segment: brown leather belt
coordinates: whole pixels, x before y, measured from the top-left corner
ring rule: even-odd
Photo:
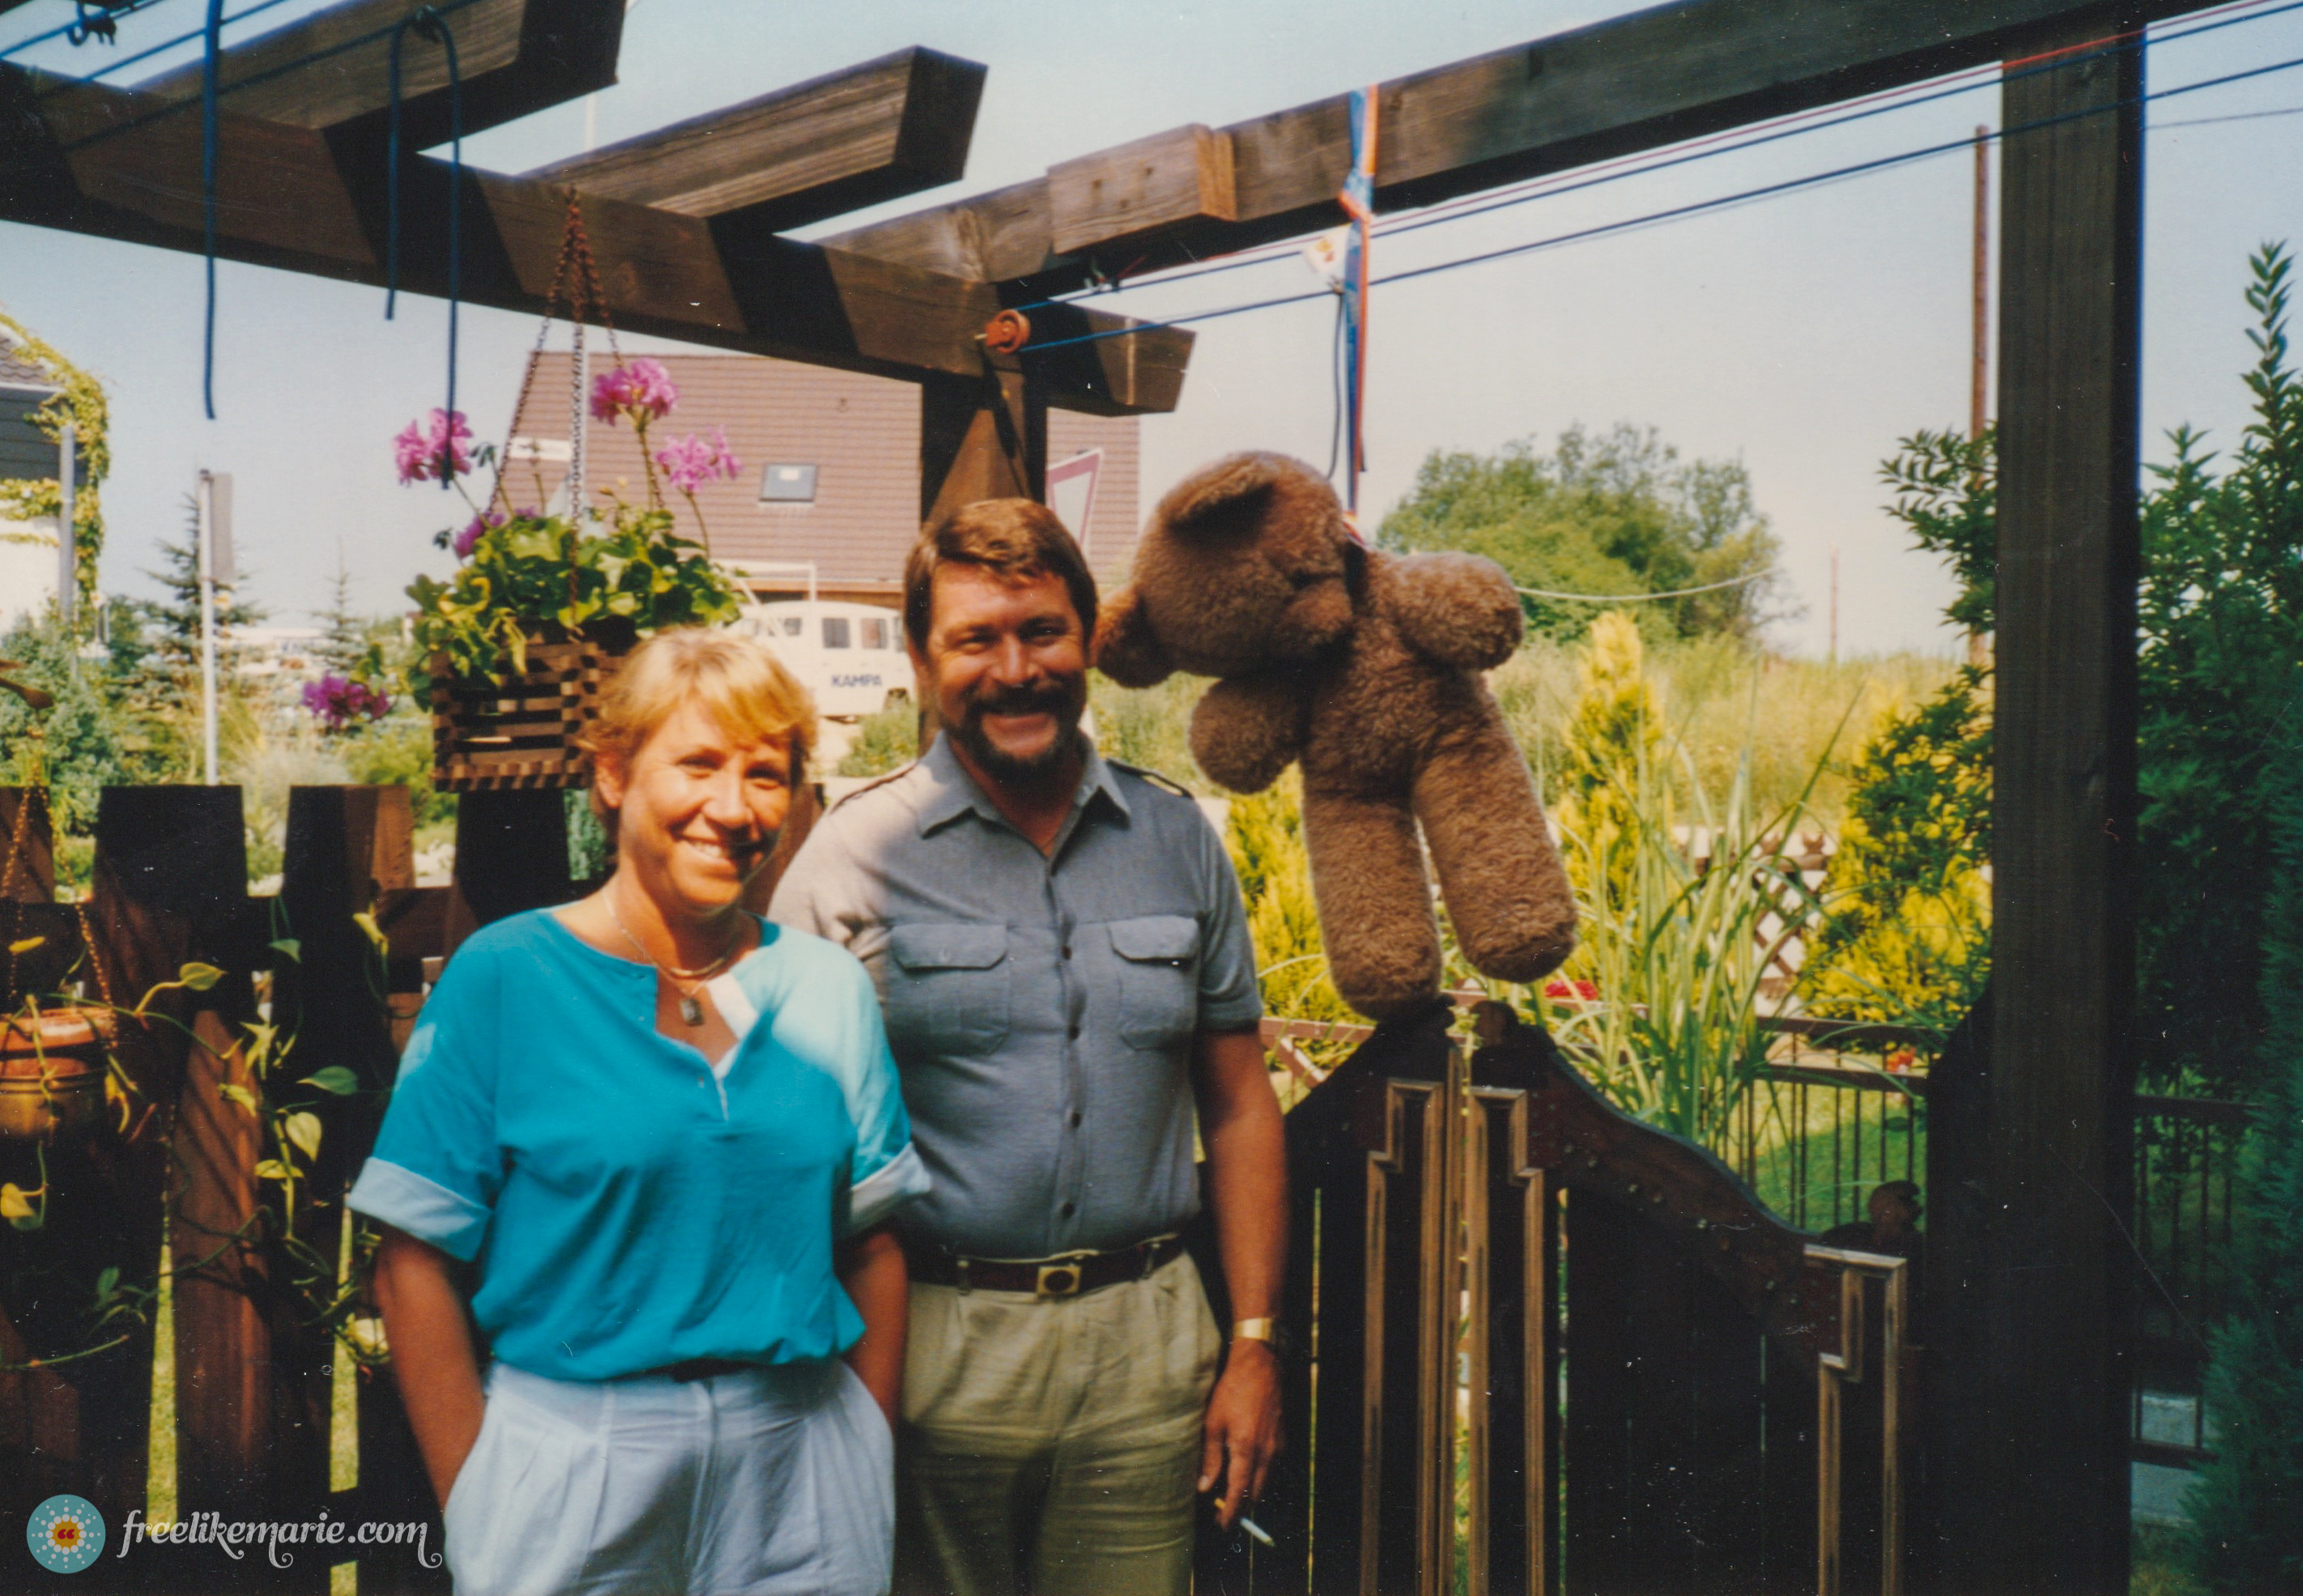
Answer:
[[[1067,1297],[1128,1280],[1144,1279],[1185,1251],[1180,1238],[1171,1236],[1153,1238],[1130,1247],[1106,1252],[1075,1253],[1041,1260],[986,1260],[925,1248],[907,1249],[908,1273],[913,1281],[971,1289],[1027,1293],[1044,1297]]]

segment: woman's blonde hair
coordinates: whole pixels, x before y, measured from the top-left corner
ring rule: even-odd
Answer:
[[[799,784],[816,735],[816,710],[812,697],[764,644],[729,630],[698,627],[662,631],[641,643],[627,658],[603,696],[599,712],[578,739],[595,761],[605,760],[627,772],[651,735],[683,704],[694,702],[711,713],[730,734],[751,740],[783,737],[790,751],[792,783]],[[596,783],[592,790],[592,808],[612,832],[613,811],[603,803]]]

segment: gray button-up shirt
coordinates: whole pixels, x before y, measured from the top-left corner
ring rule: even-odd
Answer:
[[[917,1148],[933,1181],[931,1192],[898,1212],[907,1236],[979,1257],[1026,1258],[1122,1246],[1179,1228],[1197,1212],[1191,1060],[1195,1033],[1251,1026],[1261,1012],[1244,907],[1230,859],[1195,803],[1092,752],[1073,807],[1048,855],[1011,827],[940,739],[916,764],[837,804],[814,830],[774,893],[771,917],[848,946],[877,982]]]

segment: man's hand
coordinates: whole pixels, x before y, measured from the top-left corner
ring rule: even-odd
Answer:
[[[1199,1490],[1205,1493],[1222,1482],[1218,1511],[1219,1524],[1227,1531],[1237,1520],[1245,1505],[1261,1498],[1271,1463],[1283,1447],[1278,1370],[1276,1357],[1268,1341],[1234,1339],[1223,1372],[1211,1397],[1205,1418],[1203,1452]]]

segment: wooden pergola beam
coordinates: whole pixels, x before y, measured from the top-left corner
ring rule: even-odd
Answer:
[[[224,106],[241,116],[353,137],[382,138],[388,117],[391,33],[401,20],[423,7],[423,0],[352,0],[225,49],[218,64]],[[455,40],[462,81],[463,131],[477,132],[614,84],[625,0],[441,0],[434,6]],[[421,148],[446,140],[451,132],[447,53],[409,30],[401,45],[401,113],[408,148]],[[203,67],[198,62],[134,85],[136,91],[171,102],[197,103],[203,90]]]
[[[2068,0],[1843,0],[1788,5],[1782,0],[1683,0],[1388,81],[1381,86],[1377,207],[1385,211],[1417,207],[2000,60],[2031,30],[2091,16],[2102,32],[2197,9],[2197,0],[2142,0],[2116,13]],[[1228,146],[1236,216],[1188,215],[1149,241],[1116,190],[1101,229],[1058,198],[1049,176],[838,234],[826,243],[929,269],[1053,292],[1085,284],[1092,270],[1146,269],[1298,235],[1344,219],[1334,200],[1348,166],[1347,97],[1337,96],[1217,131]],[[1177,165],[1200,156],[1194,143],[1169,135]],[[1109,258],[1097,258],[1098,240],[1109,241]]]
[[[1968,1429],[1987,1442],[1947,1471],[1963,1566],[1948,1571],[1943,1589],[2105,1595],[2128,1590],[2131,1370],[2135,926],[2139,526],[2144,56],[2122,52],[2005,83],[2002,125],[2017,129],[2003,147],[1997,510],[1998,603],[1995,694],[1992,953],[1996,997],[1986,1095],[1981,1266],[1970,1289],[1979,1331],[1954,1401],[1974,1407]],[[2029,41],[2035,50],[2085,43],[2089,28],[2071,23]]]
[[[915,46],[693,118],[527,173],[540,181],[574,184],[586,192],[696,216],[739,213],[780,232],[958,180],[963,177],[986,70],[982,64]]]
[[[609,198],[586,198],[585,221],[616,325],[713,346],[916,381],[936,376],[981,377],[987,362],[976,335],[1000,307],[994,287],[780,237],[753,216],[694,217]],[[204,247],[199,125],[143,94],[85,87],[44,98],[41,75],[0,65],[0,218],[188,251]],[[385,195],[366,162],[350,159],[322,131],[227,114],[219,128],[218,250],[222,258],[382,286],[386,259]],[[470,302],[534,314],[543,311],[561,243],[566,190],[560,185],[466,168],[455,198],[463,223],[462,297]],[[1160,329],[1058,350],[1042,367],[1050,404],[1104,415],[1166,410],[1176,405],[1192,341],[1188,333]],[[413,156],[403,170],[401,286],[415,293],[445,294],[451,168],[443,161]],[[1128,327],[1126,318],[1067,309],[1047,320],[1050,336]]]

